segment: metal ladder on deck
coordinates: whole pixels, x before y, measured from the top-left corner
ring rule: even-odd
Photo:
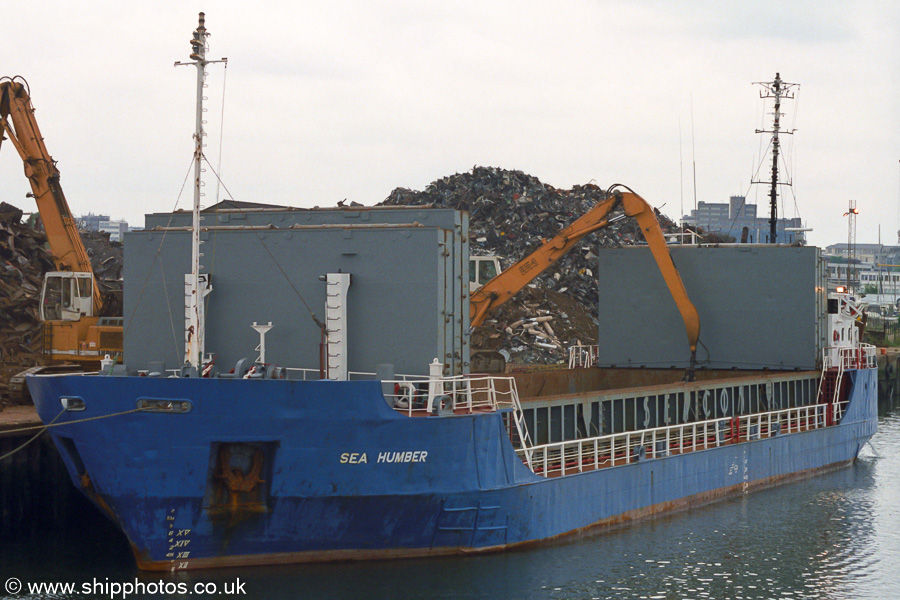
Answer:
[[[521,451],[530,470],[532,467],[532,446],[526,424],[524,415],[518,395],[516,385],[514,380],[510,381],[511,389],[511,398],[513,406],[512,418],[515,424],[515,430],[510,429],[510,434],[515,433],[515,436],[511,436],[514,447]]]
[[[839,423],[842,416],[842,407],[840,401],[840,393],[844,370],[844,361],[838,349],[838,363],[836,367],[831,366],[831,362],[828,356],[823,356],[823,368],[818,390],[817,398],[825,399],[830,392],[831,398],[831,403],[833,407],[833,423]],[[834,373],[834,378],[829,377],[830,373]]]

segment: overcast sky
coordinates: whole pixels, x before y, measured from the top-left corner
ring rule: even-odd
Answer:
[[[625,183],[674,219],[700,201],[725,203],[730,195],[746,194],[766,212],[767,188],[749,185],[753,176],[769,178],[758,128],[770,128],[772,105],[761,100],[754,82],[771,81],[778,71],[786,82],[799,83],[794,100],[783,102],[784,126],[797,132],[782,139],[794,188],[785,190],[779,208],[813,228],[808,240],[819,246],[848,240],[847,206],[850,198],[858,201],[857,242],[876,243],[896,244],[900,218],[900,151],[897,77],[900,4],[872,1],[568,1],[388,1],[268,2],[180,0],[176,2],[47,2],[31,0],[4,12],[2,74],[27,78],[39,123],[74,214],[101,213],[142,226],[143,214],[191,207],[191,190],[183,185],[191,163],[195,86],[194,67],[173,67],[174,61],[188,61],[189,41],[200,10],[206,12],[211,58],[228,57],[228,67],[209,65],[207,157],[222,176],[227,193],[208,172],[205,205],[222,198],[305,207],[330,206],[345,198],[372,206],[398,187],[422,189],[433,180],[481,165],[523,170],[554,186]],[[11,144],[0,147],[0,199],[33,211],[21,163]]]

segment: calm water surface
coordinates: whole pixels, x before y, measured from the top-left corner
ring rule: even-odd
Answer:
[[[420,598],[505,599],[705,598],[720,599],[900,599],[900,402],[882,405],[878,432],[855,465],[833,473],[608,532],[537,549],[488,556],[207,571],[173,575],[144,574],[136,570],[127,544],[103,517],[88,511],[80,522],[38,539],[7,541],[0,546],[0,586],[12,575],[25,582],[132,582],[181,584],[214,583],[219,591],[241,583],[244,594],[232,597],[271,599],[321,598],[334,599]],[[101,588],[99,593],[7,596],[70,599],[111,597]],[[128,598],[188,597],[163,594],[132,594]],[[222,593],[195,597],[229,597]]]

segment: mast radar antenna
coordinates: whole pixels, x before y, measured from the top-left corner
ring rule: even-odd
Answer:
[[[792,135],[796,131],[793,129],[781,129],[781,99],[794,99],[795,90],[800,84],[784,82],[777,71],[774,81],[768,82],[753,82],[762,87],[759,97],[763,99],[774,98],[773,122],[772,129],[768,130],[762,129],[756,129],[755,134],[768,133],[772,134],[771,146],[772,150],[772,160],[769,197],[770,197],[770,217],[769,221],[770,229],[770,243],[775,243],[777,239],[776,227],[777,221],[777,201],[779,185],[792,185],[789,180],[779,183],[778,159],[780,151],[780,134]],[[750,183],[758,184],[767,182],[757,180]]]

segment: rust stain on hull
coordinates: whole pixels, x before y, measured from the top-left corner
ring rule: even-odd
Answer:
[[[191,558],[184,570],[307,563],[373,560],[483,554],[551,545],[570,538],[585,536],[665,514],[688,510],[716,502],[722,499],[783,484],[846,467],[853,463],[853,459],[825,466],[734,485],[692,495],[678,500],[659,503],[604,519],[587,526],[544,539],[479,548],[455,547],[365,550],[338,550],[200,558]],[[132,545],[138,568],[147,571],[171,571],[176,569],[177,561],[153,561]]]

